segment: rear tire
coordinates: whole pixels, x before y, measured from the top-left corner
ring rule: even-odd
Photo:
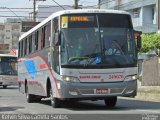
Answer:
[[[57,108],[60,107],[61,102],[58,98],[54,98],[53,95],[52,88],[50,86],[50,95],[51,105],[53,108]]]
[[[7,85],[3,85],[3,88],[6,89],[7,87]]]
[[[26,86],[26,99],[28,103],[32,103],[34,100],[33,101],[34,95],[29,94],[28,87],[27,83]]]
[[[117,102],[117,97],[109,97],[104,100],[106,106],[109,107],[115,107]]]
[[[42,98],[38,97],[37,99],[36,96],[34,101],[39,103],[39,101],[40,103]]]

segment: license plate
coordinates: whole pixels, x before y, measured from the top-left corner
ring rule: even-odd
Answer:
[[[98,94],[107,94],[111,91],[108,89],[96,89],[94,90],[95,92],[93,93]]]

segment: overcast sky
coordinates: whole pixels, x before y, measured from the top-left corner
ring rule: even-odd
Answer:
[[[0,0],[0,7],[16,8],[29,8],[33,7],[33,0]],[[0,9],[0,18],[1,18],[0,21],[0,22],[4,22],[5,19],[6,18],[2,17],[1,16],[17,16],[15,15],[16,14],[19,16],[28,16],[28,13],[32,11],[33,10],[22,9],[24,10],[20,9],[16,10],[10,9],[12,10],[6,9]],[[88,6],[92,5],[96,5],[98,2],[98,0],[80,0],[79,3],[80,5],[84,5],[84,6],[88,5]],[[54,0],[57,2],[62,5],[72,5],[74,4],[74,0]],[[37,5],[57,5],[51,0],[46,0],[45,2],[41,1],[39,1],[37,0]],[[18,11],[25,11],[25,13],[20,12]],[[10,11],[16,11],[15,13],[15,14],[14,13]],[[7,10],[9,12],[6,12]],[[3,12],[4,10],[5,12]]]
[[[0,6],[13,7],[29,7],[30,6],[31,7],[33,3],[33,0],[0,0]],[[88,5],[98,4],[97,3],[98,0],[80,0],[79,3],[85,5],[87,4]],[[54,0],[60,4],[67,5],[73,5],[74,4],[74,0]],[[42,4],[55,5],[55,3],[51,0],[46,0],[45,2],[36,0],[39,1],[36,3]]]

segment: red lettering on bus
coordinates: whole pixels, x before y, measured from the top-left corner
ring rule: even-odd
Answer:
[[[124,77],[124,75],[109,75],[109,79],[123,79]]]
[[[100,79],[102,77],[100,76],[80,76],[80,79]]]
[[[45,64],[40,64],[40,69],[43,69],[47,67],[47,65]]]

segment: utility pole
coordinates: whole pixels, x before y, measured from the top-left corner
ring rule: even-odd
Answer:
[[[36,22],[36,1],[47,1],[45,0],[33,0],[33,21]]]
[[[158,29],[160,33],[160,0],[158,0]]]
[[[78,1],[80,0],[75,0],[75,3],[74,8],[77,9],[79,8]]]
[[[98,0],[98,7],[100,10],[100,0]]]
[[[33,0],[33,21],[36,22],[36,9],[35,11],[36,7],[36,0]]]

